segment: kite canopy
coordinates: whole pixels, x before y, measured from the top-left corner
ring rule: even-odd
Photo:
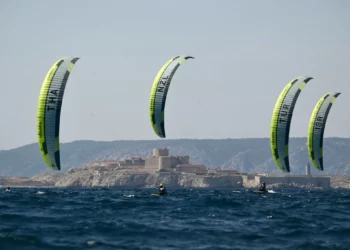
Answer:
[[[270,145],[271,147],[273,157],[279,169],[285,172],[290,172],[290,167],[289,163],[288,150],[289,132],[294,108],[299,95],[302,90],[311,79],[314,79],[310,77],[301,76],[303,77],[297,77],[287,84],[280,94],[275,105],[273,112],[271,123]]]
[[[317,170],[323,171],[323,139],[327,118],[330,110],[332,106],[336,99],[341,93],[337,92],[330,92],[323,96],[317,103],[312,113],[309,124],[308,133],[308,151],[309,157],[312,163]]]
[[[51,68],[44,79],[40,93],[37,114],[37,125],[38,141],[41,153],[44,160],[49,167],[55,170],[61,170],[60,161],[59,130],[60,128],[60,116],[63,96],[66,84],[71,71],[79,58],[75,57],[65,57],[56,62]]]
[[[190,58],[195,59],[191,56],[176,56],[171,59],[166,63],[163,66],[158,73],[153,83],[153,84],[150,96],[149,111],[151,123],[154,131],[159,137],[164,138],[166,137],[165,133],[164,116],[165,105],[168,91],[172,78],[174,74],[180,65],[185,61]]]

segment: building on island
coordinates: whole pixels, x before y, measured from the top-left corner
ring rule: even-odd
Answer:
[[[311,176],[310,163],[306,164],[306,171],[305,175],[294,175],[258,173],[241,173],[234,169],[218,167],[214,169],[208,169],[202,164],[190,164],[190,156],[175,156],[169,155],[169,151],[166,147],[161,149],[153,149],[152,155],[142,158],[137,156],[119,160],[114,160],[93,162],[89,164],[89,168],[92,168],[100,172],[105,171],[115,171],[133,174],[155,173],[160,172],[160,176],[170,176],[169,173],[174,173],[174,179],[178,178],[178,173],[185,173],[188,175],[195,175],[201,186],[212,185],[219,187],[233,187],[238,188],[242,187],[249,188],[258,188],[262,182],[265,182],[270,189],[275,187],[284,188],[288,188],[294,186],[308,188],[314,187],[331,188],[330,177],[326,176]]]
[[[167,147],[162,149],[154,149],[153,154],[145,158],[145,168],[147,169],[164,172],[176,172],[199,173],[206,173],[208,170],[204,165],[200,164],[195,164],[197,165],[190,164],[190,160],[189,156],[170,156]]]
[[[306,166],[306,176],[311,176],[310,163],[308,162]]]
[[[115,168],[121,170],[134,170],[146,172],[182,172],[189,173],[204,174],[208,172],[208,169],[204,165],[200,164],[195,164],[197,165],[190,164],[190,156],[170,156],[168,148],[164,148],[160,149],[153,149],[153,154],[143,159],[143,158],[137,156],[121,160],[107,161],[103,161],[93,162],[88,165],[95,166],[99,168],[103,167],[106,168]]]

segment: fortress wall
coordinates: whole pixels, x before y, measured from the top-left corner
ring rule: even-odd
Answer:
[[[179,164],[180,164],[180,162],[178,158],[178,157],[171,156],[171,167],[174,168]]]
[[[189,157],[190,156],[180,156],[178,157],[180,162],[179,164],[190,164]]]
[[[160,157],[159,158],[159,170],[161,170],[170,169],[171,167],[171,161],[172,159],[171,158],[173,157],[169,156],[162,156]]]
[[[145,159],[145,168],[150,169],[158,169],[159,163],[159,158],[157,157],[149,157]]]
[[[169,156],[169,150],[166,148],[162,149],[153,149],[153,155],[156,156]]]
[[[194,173],[198,173],[203,174],[208,172],[208,171],[204,165],[196,165],[184,164],[180,164],[182,165],[177,165],[175,169],[176,172]]]
[[[174,168],[178,165],[183,164],[189,164],[189,156],[171,156],[171,167]]]

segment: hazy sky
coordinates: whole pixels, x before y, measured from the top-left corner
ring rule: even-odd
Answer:
[[[68,81],[62,106],[60,135],[61,143],[82,139],[99,140],[158,139],[151,127],[148,111],[149,96],[153,80],[161,66],[174,55],[183,54],[194,56],[195,60],[188,60],[179,68],[174,77],[168,94],[165,117],[167,138],[230,138],[269,137],[271,116],[277,97],[288,82],[298,76],[309,76],[314,77],[300,95],[294,111],[290,137],[306,137],[310,115],[317,101],[327,92],[338,91],[342,93],[335,103],[328,118],[325,136],[350,137],[350,84],[349,80],[350,64],[350,1],[330,1],[314,0],[282,1],[184,0],[170,1],[94,0],[54,1],[40,0],[32,1],[0,0],[0,69],[1,73],[0,110],[1,115],[0,132],[0,149],[7,149],[37,142],[36,115],[39,93],[45,75],[54,62],[65,56],[76,56],[81,58],[76,64]]]

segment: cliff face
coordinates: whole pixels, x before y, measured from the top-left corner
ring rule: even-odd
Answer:
[[[0,176],[0,182],[2,186],[21,187],[114,187],[137,188],[156,188],[161,182],[170,188],[258,188],[261,182],[266,181],[268,189],[283,188],[317,188],[322,187],[327,188],[331,187],[336,188],[350,188],[350,176],[331,176],[330,180],[326,177],[299,176],[270,177],[250,175],[239,175],[227,173],[210,173],[203,175],[198,175],[190,173],[162,172],[151,172],[136,170],[123,170],[112,168],[85,167],[81,168],[71,169],[65,173],[42,174],[31,178],[23,177],[8,177]]]
[[[242,187],[241,176],[210,176],[198,175],[187,173],[173,173],[163,172],[153,173],[121,172],[117,170],[105,171],[87,168],[82,168],[80,169],[71,169],[58,180],[54,185],[58,187],[68,187],[72,186],[79,187],[97,187],[101,186],[108,187],[130,187],[137,188],[146,187],[144,188],[156,187],[161,183],[166,183],[167,187],[179,188],[184,187]]]
[[[77,141],[70,143],[61,144],[61,155],[62,169],[59,173],[65,173],[69,169],[83,166],[93,161],[106,160],[115,160],[135,156],[145,157],[151,154],[154,148],[162,148],[167,147],[172,155],[189,155],[192,164],[203,164],[208,168],[236,168],[238,171],[248,173],[281,173],[273,160],[268,138],[262,139],[234,139],[212,140],[188,140],[184,139],[178,140],[134,141],[115,141],[111,142]],[[0,175],[13,176],[25,176],[29,177],[40,174],[47,173],[57,173],[47,167],[42,158],[37,144],[32,144],[20,148],[0,151]],[[325,138],[324,143],[324,172],[318,171],[312,167],[311,172],[312,175],[322,174],[343,175],[350,175],[350,139],[340,138]],[[291,174],[305,174],[305,164],[309,161],[307,149],[306,138],[290,138],[289,149],[291,169]]]

